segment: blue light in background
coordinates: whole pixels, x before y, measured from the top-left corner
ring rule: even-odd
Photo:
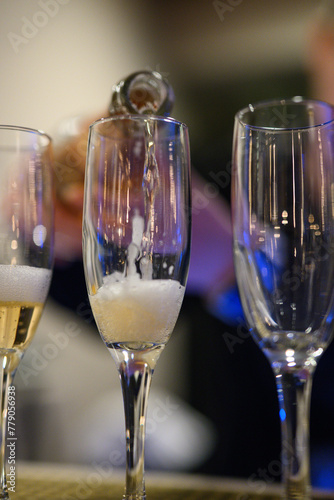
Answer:
[[[282,422],[285,421],[286,417],[286,413],[284,409],[282,407],[279,412],[279,415]]]
[[[311,450],[311,482],[313,487],[330,490],[334,490],[334,476],[333,472],[334,468],[334,451],[330,446],[323,445]]]
[[[232,326],[236,326],[240,324],[245,322],[244,315],[239,294],[237,286],[235,286],[225,291],[217,297],[214,303],[210,308],[212,313],[218,318],[227,324]]]
[[[247,248],[249,247],[250,241],[249,235],[247,231],[243,231],[243,235],[244,243]]]

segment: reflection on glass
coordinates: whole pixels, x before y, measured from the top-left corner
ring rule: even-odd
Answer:
[[[297,99],[289,101],[282,100],[250,106],[236,114],[234,137],[233,158],[234,167],[232,193],[235,263],[237,277],[243,308],[252,335],[269,360],[276,378],[282,427],[282,464],[285,487],[284,499],[310,499],[308,438],[309,404],[312,376],[320,356],[326,348],[332,336],[334,273],[334,215],[333,211],[334,161],[334,112],[332,107],[324,103]]]

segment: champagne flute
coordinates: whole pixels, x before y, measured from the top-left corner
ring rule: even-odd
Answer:
[[[284,499],[309,499],[311,492],[309,476],[309,411],[312,376],[320,357],[330,342],[333,328],[334,250],[334,108],[327,103],[295,98],[251,105],[236,114],[234,134],[232,204],[236,274],[242,303],[251,334],[269,360],[275,375],[279,399],[282,441],[282,475],[285,486]]]
[[[0,322],[1,402],[0,499],[9,499],[9,491],[15,491],[12,473],[9,487],[6,477],[6,449],[11,445],[11,464],[15,463],[15,389],[12,385],[14,374],[25,351],[32,339],[40,318],[51,280],[53,256],[53,206],[51,184],[51,140],[46,134],[32,129],[0,125],[0,284]]]
[[[120,376],[124,403],[126,431],[126,476],[125,499],[146,499],[144,476],[144,447],[147,400],[154,367],[173,330],[183,299],[188,272],[190,243],[190,163],[187,126],[170,118],[142,115],[122,115],[99,120],[90,126],[86,169],[83,226],[83,256],[88,294],[99,331],[115,362]]]

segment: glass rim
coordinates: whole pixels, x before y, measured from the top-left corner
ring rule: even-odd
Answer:
[[[0,130],[11,130],[19,132],[24,132],[33,134],[38,135],[38,136],[47,138],[51,144],[52,140],[51,136],[47,133],[39,129],[32,128],[24,126],[12,125],[0,124]]]
[[[129,114],[121,114],[119,115],[115,115],[101,118],[96,120],[90,124],[89,128],[90,130],[96,126],[101,125],[99,124],[107,123],[119,120],[131,120],[141,122],[152,120],[158,122],[172,123],[181,127],[188,129],[188,127],[185,123],[168,116],[153,115],[149,115]]]
[[[237,121],[246,128],[254,130],[261,130],[269,132],[282,132],[302,130],[307,130],[324,127],[334,122],[334,105],[322,100],[307,98],[300,96],[296,96],[291,98],[280,98],[258,101],[253,104],[250,103],[238,111],[235,115],[235,121]],[[322,106],[332,110],[333,114],[333,118],[319,123],[315,123],[311,125],[291,127],[287,126],[286,127],[264,126],[249,124],[243,118],[247,112],[253,113],[258,110],[271,106],[280,106],[285,105],[301,105],[310,104]]]

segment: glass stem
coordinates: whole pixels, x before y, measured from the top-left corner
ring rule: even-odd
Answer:
[[[284,488],[284,498],[289,500],[293,499],[298,500],[309,500],[311,497],[309,455],[309,428],[310,400],[312,381],[312,371],[304,368],[300,371],[290,372],[283,368],[275,373],[280,410],[282,441],[282,472]]]
[[[126,480],[125,493],[123,498],[127,500],[146,500],[144,472],[144,451],[146,420],[148,397],[154,368],[163,346],[157,347],[143,351],[137,350],[118,349],[111,352],[116,362],[120,376],[124,403],[126,435]]]
[[[1,355],[0,359],[1,365],[0,369],[1,371],[0,375],[1,391],[1,405],[0,412],[1,426],[1,430],[0,469],[0,499],[9,499],[7,483],[6,476],[6,447],[7,425],[8,403],[8,388],[11,384],[13,379],[13,375],[8,369],[8,356]]]

